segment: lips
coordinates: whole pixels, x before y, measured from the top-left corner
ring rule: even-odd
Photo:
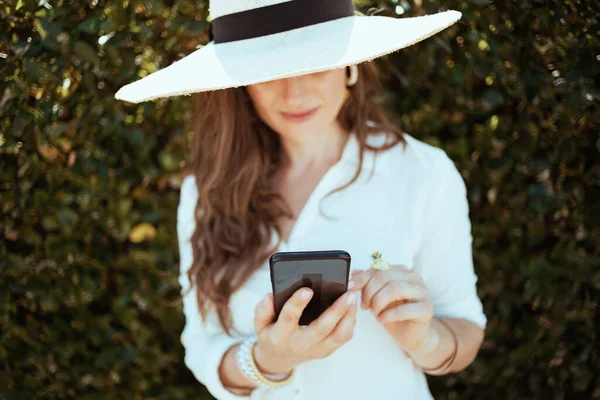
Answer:
[[[320,107],[316,107],[316,108],[302,112],[298,113],[291,113],[281,112],[282,116],[287,119],[289,120],[298,122],[306,120],[313,116],[319,108]]]

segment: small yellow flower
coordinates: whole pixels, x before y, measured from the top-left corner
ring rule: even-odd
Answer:
[[[374,261],[371,265],[372,270],[373,269],[382,270],[389,270],[391,267],[389,263],[383,260],[380,252],[378,251],[377,251],[372,254],[372,257]]]

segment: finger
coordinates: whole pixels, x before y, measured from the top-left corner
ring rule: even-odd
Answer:
[[[285,303],[274,326],[273,334],[276,340],[289,336],[299,327],[299,320],[305,308],[313,294],[312,290],[308,288],[301,288],[294,293]]]
[[[389,281],[397,280],[411,282],[417,284],[423,284],[419,277],[419,276],[409,271],[408,272],[398,268],[396,268],[389,270],[376,270],[373,272],[373,276],[367,285],[363,288],[362,295],[362,303],[363,309],[369,309],[372,305],[372,299]]]
[[[338,323],[333,330],[321,343],[319,351],[329,355],[331,354],[340,347],[352,339],[356,322],[356,314],[358,307],[357,303],[353,303],[350,307],[347,312]]]
[[[364,271],[352,271],[352,280],[354,283],[354,285],[352,289],[354,291],[361,291],[368,283],[372,277],[374,271],[370,270],[366,270]]]
[[[392,268],[393,269],[404,272],[411,272],[406,266],[399,264],[395,264],[397,265],[393,265]]]
[[[349,291],[353,289],[355,285],[355,282],[351,279],[350,281],[349,279],[347,286],[347,290]]]
[[[275,316],[273,298],[273,293],[268,293],[261,302],[256,305],[255,309],[254,324],[255,328],[255,332],[258,334],[268,325],[273,322]]]
[[[386,323],[412,320],[416,322],[426,323],[433,318],[434,311],[431,302],[418,302],[416,303],[408,303],[396,306],[382,312],[377,318],[382,323]]]
[[[356,293],[352,292],[347,292],[336,300],[333,305],[323,312],[320,316],[301,332],[301,338],[307,343],[314,345],[330,335],[340,321],[345,316],[352,305],[356,303]]]
[[[399,265],[394,265],[390,271],[393,275],[397,277],[410,282],[419,283],[423,282],[419,274],[416,272],[407,268],[406,266],[398,264]]]
[[[399,280],[392,280],[385,285],[381,290],[373,295],[371,302],[368,306],[372,311],[374,315],[378,315],[393,302],[398,301],[407,300],[412,302],[424,299],[427,295],[427,291],[420,285],[410,282]]]
[[[372,277],[362,290],[361,301],[361,305],[362,309],[368,309],[371,304],[372,297],[384,287],[390,280],[390,272],[386,270],[387,271],[379,271],[375,270],[372,274]]]
[[[406,272],[412,274],[414,274],[414,272],[404,265],[400,264],[395,264],[397,265],[393,265],[386,271],[395,271]],[[379,270],[378,269],[370,268],[366,270],[352,270],[351,272],[352,276],[363,273],[375,272]]]

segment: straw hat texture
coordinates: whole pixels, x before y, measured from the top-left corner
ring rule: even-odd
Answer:
[[[211,39],[209,43],[176,62],[137,81],[123,86],[115,95],[116,99],[137,103],[155,99],[242,86],[349,66],[374,59],[417,43],[449,27],[462,17],[459,11],[447,11],[429,15],[409,18],[405,17],[366,16],[357,14],[351,0],[211,0],[209,6],[211,18]]]

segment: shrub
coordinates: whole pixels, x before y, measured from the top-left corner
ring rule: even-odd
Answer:
[[[0,9],[0,138],[1,216],[0,397],[7,399],[208,398],[183,363],[183,350],[178,338],[184,323],[177,284],[178,262],[175,216],[189,134],[190,98],[185,97],[133,105],[112,100],[118,87],[172,63],[206,41],[207,2],[144,0],[57,2],[9,0]],[[388,82],[382,97],[394,119],[415,137],[445,148],[462,172],[468,186],[479,288],[489,320],[485,343],[476,362],[462,374],[430,379],[435,398],[588,398],[600,395],[596,333],[598,326],[600,184],[598,86],[600,69],[598,7],[593,1],[568,2],[521,0],[494,4],[484,0],[401,2],[359,2],[362,12],[377,4],[380,14],[402,13],[408,17],[447,8],[463,11],[463,22],[423,43],[390,56],[381,64]]]

